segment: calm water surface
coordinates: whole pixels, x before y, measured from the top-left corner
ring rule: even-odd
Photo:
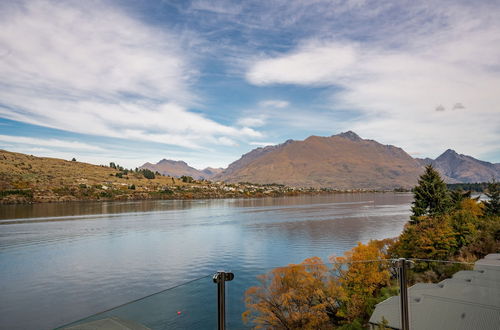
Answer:
[[[359,242],[397,236],[408,219],[412,194],[366,193],[255,199],[204,200],[198,201],[157,201],[49,204],[14,206],[0,206],[0,329],[49,329],[186,281],[211,274],[220,269],[233,270],[236,275],[302,261],[307,257],[318,256],[326,259],[333,254],[339,255]]]

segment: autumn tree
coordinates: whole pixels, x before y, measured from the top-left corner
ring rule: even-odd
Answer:
[[[479,217],[483,215],[483,205],[475,199],[469,198],[464,198],[459,204],[454,212],[452,213],[450,218],[453,229],[455,233],[457,248],[460,248],[469,244],[474,240],[477,235],[477,228]]]
[[[372,241],[365,245],[360,243],[341,257],[332,257],[333,266],[331,270],[317,257],[307,259],[301,264],[277,268],[266,274],[259,276],[260,286],[250,287],[245,294],[245,300],[247,309],[242,316],[246,323],[252,323],[257,328],[290,329],[330,329],[336,327],[344,329],[361,329],[374,307],[381,289],[388,284],[390,277],[388,261],[384,260],[386,248],[391,240]]]
[[[423,216],[434,216],[443,214],[449,210],[451,203],[447,187],[437,171],[430,165],[426,165],[424,174],[421,175],[418,181],[418,185],[413,189],[414,197],[412,208],[411,222],[416,223],[420,221]]]
[[[344,299],[342,290],[338,282],[330,274],[328,267],[317,256],[306,260],[301,264],[277,268],[266,274],[259,276],[260,286],[251,287],[245,293],[245,301],[247,309],[242,316],[245,323],[252,322],[256,328],[291,329],[317,329],[332,328],[339,305],[339,301]]]
[[[457,247],[456,234],[454,230],[449,216],[430,217],[426,216],[420,218],[419,222],[415,224],[410,223],[406,224],[402,234],[391,250],[391,255],[395,257],[416,258],[442,260],[446,260],[456,251]]]
[[[366,319],[371,313],[376,302],[375,298],[381,288],[385,286],[389,283],[390,275],[388,262],[385,260],[386,256],[384,252],[386,244],[390,241],[371,241],[365,245],[360,243],[341,257],[331,258],[334,263],[334,267],[338,274],[340,283],[345,293],[342,300],[341,308],[339,309],[338,316],[344,318],[346,323],[351,323],[360,320]]]

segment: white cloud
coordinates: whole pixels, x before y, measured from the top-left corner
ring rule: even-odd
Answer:
[[[100,147],[76,141],[68,141],[57,139],[46,139],[27,137],[20,136],[0,135],[0,142],[5,142],[17,144],[22,144],[38,146],[43,146],[55,148],[60,148],[80,150],[89,151],[105,151]]]
[[[188,111],[188,107],[199,101],[190,90],[197,73],[192,62],[184,48],[184,42],[181,36],[149,26],[128,16],[118,9],[96,2],[71,2],[29,1],[10,6],[4,4],[0,16],[0,74],[2,78],[0,92],[0,116],[8,119],[85,134],[153,141],[193,148],[201,148],[207,143],[259,136],[259,133],[249,128],[243,130],[218,123],[201,114]]]
[[[276,108],[285,108],[289,106],[289,102],[281,100],[265,100],[267,101],[263,101],[259,102],[259,106],[263,108],[269,108],[267,107]]]
[[[255,142],[250,142],[247,144],[254,146],[264,147],[267,146],[275,145],[278,143],[270,142],[261,142],[253,141]]]
[[[413,35],[406,30],[401,35],[395,28],[390,39],[382,39],[371,42],[333,41],[312,40],[288,53],[258,60],[249,67],[245,78],[254,85],[288,84],[322,86],[331,86],[329,105],[332,109],[350,109],[363,112],[363,116],[346,124],[345,129],[353,129],[361,135],[401,146],[418,153],[435,155],[451,147],[460,152],[477,156],[499,151],[500,131],[499,93],[500,79],[500,23],[491,12],[498,12],[498,8],[478,7],[472,12],[466,7],[448,5],[447,10],[442,12],[440,24],[429,31],[425,27],[415,26]],[[467,105],[463,109],[456,104]],[[436,8],[437,13],[444,8]]]
[[[238,120],[237,123],[239,125],[249,127],[259,127],[265,125],[266,121],[265,117],[263,116],[258,116],[256,117],[245,117]]]
[[[331,83],[332,79],[336,79],[348,74],[352,64],[357,60],[355,48],[351,45],[338,43],[323,44],[315,42],[310,42],[290,54],[278,57],[260,60],[255,63],[249,70],[246,75],[247,80],[252,83],[258,85],[264,85],[278,83],[307,85],[312,84],[322,85]]]

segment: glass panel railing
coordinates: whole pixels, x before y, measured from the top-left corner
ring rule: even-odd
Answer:
[[[386,324],[387,319],[399,320],[399,299],[393,299],[399,293],[397,273],[391,260],[357,261],[338,263],[324,263],[319,259],[309,259],[308,263],[275,268],[250,271],[235,272],[235,279],[229,284],[230,288],[227,292],[227,329],[255,328],[253,327],[298,329],[307,328],[334,328],[351,325],[353,329],[367,327],[371,324],[375,329],[381,324]],[[373,312],[378,305],[384,306],[374,317]]]
[[[262,328],[279,328],[300,329],[304,328],[393,329],[469,329],[473,328],[494,329],[500,322],[500,254],[492,254],[474,263],[414,259],[396,260],[351,260],[333,263],[324,263],[320,258],[311,258],[300,264],[274,268],[219,272],[216,279],[213,274],[126,304],[67,325],[60,328],[73,330],[123,328],[132,329],[215,329],[221,319],[218,313],[218,296],[221,292],[217,279],[224,278],[225,324],[227,329]]]
[[[216,287],[213,282],[212,274],[131,302],[58,328],[67,330],[108,329],[133,329],[137,330],[156,329],[217,329],[217,302]]]
[[[409,295],[410,329],[499,329],[500,319],[500,253],[471,263],[414,259],[413,266],[409,271]]]

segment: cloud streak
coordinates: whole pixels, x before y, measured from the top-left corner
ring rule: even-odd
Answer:
[[[198,73],[192,60],[184,49],[184,40],[168,30],[155,28],[133,19],[117,8],[97,2],[68,2],[30,1],[10,6],[4,3],[0,21],[0,51],[2,58],[0,65],[0,116],[22,122],[86,134],[152,141],[192,148],[203,148],[207,143],[222,142],[226,144],[231,140],[259,136],[259,133],[249,128],[238,128],[220,124],[202,114],[187,110],[200,102],[191,90]]]
[[[44,139],[20,136],[0,135],[0,142],[5,142],[17,144],[24,144],[34,146],[41,146],[55,148],[72,149],[76,150],[91,151],[105,151],[100,147],[76,141],[69,141],[57,139]]]

